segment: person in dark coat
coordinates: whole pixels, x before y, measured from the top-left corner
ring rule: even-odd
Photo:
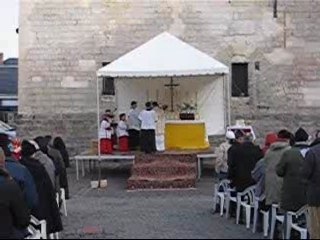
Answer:
[[[254,145],[252,141],[250,136],[244,136],[243,134],[235,132],[236,138],[239,143],[234,145],[229,149],[228,156],[228,177],[231,182],[231,186],[235,187],[237,192],[241,192],[247,188],[255,184],[255,182],[251,176],[251,172],[255,167],[256,163],[262,158],[263,158],[263,154],[261,150],[258,146]],[[242,138],[245,140],[241,143]]]
[[[53,143],[52,136],[47,136],[45,137],[48,150],[48,156],[55,161],[58,162],[61,168],[60,171],[61,171],[59,177],[60,187],[64,189],[65,190],[66,198],[67,199],[69,199],[69,190],[67,173],[64,161],[60,151],[54,148]]]
[[[60,137],[56,137],[53,142],[53,147],[58,150],[59,150],[63,158],[64,164],[65,162],[65,167],[68,168],[70,167],[70,163],[69,154],[67,150],[66,146],[62,138]]]
[[[302,168],[304,161],[304,157],[302,151],[306,147],[302,142],[308,141],[309,135],[301,128],[295,133],[295,140],[296,144],[290,149],[284,152],[279,162],[276,167],[276,172],[279,177],[283,178],[283,183],[281,191],[281,197],[280,206],[282,210],[289,211],[297,211],[306,204],[306,187],[301,177],[302,175]]]
[[[25,237],[26,229],[29,224],[30,220],[30,215],[29,210],[26,204],[22,193],[19,187],[4,168],[5,164],[5,156],[1,147],[0,150],[0,207],[0,239],[19,239]]]
[[[40,136],[34,139],[34,140],[38,145],[40,149],[40,152],[45,155],[45,157],[50,159],[53,162],[55,170],[55,177],[54,184],[56,192],[60,192],[60,176],[63,170],[62,170],[63,168],[60,161],[54,158],[49,156],[48,149],[48,143],[45,137]],[[52,181],[52,177],[50,173],[49,175],[51,178]]]
[[[56,200],[56,195],[55,190],[52,185],[48,174],[42,164],[36,159],[32,158],[32,156],[36,151],[34,145],[25,140],[22,143],[22,156],[21,163],[29,169],[35,180],[36,185],[39,196],[39,208],[31,213],[40,220],[47,220],[47,231],[50,235],[50,233],[61,232],[63,229],[60,213]]]
[[[305,158],[306,154],[310,147],[310,144],[308,142],[310,138],[309,134],[302,128],[300,128],[296,131],[295,136],[295,142],[294,146],[300,150],[301,155]]]
[[[38,205],[38,196],[35,185],[34,180],[27,168],[26,168],[13,158],[12,155],[9,145],[10,145],[10,141],[7,135],[5,134],[0,134],[0,146],[3,150],[6,157],[5,163],[5,167],[6,169],[9,173],[12,178],[13,178],[20,188],[23,194],[24,198],[28,205],[29,209],[33,209],[37,207]]]
[[[302,176],[307,185],[306,196],[307,194],[307,203],[309,210],[310,220],[311,230],[310,228],[311,239],[320,239],[320,140],[319,136],[314,142],[310,150],[306,153],[306,157],[303,163]]]

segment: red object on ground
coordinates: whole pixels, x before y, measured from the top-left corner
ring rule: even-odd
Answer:
[[[101,139],[100,142],[100,149],[101,147],[100,152],[102,154],[112,154],[113,150],[112,141],[111,139]]]
[[[99,227],[91,226],[87,226],[83,228],[82,231],[85,234],[92,235],[99,234],[100,234],[104,231]]]
[[[123,136],[119,138],[119,151],[124,152],[128,152],[129,150],[129,140],[128,136]]]

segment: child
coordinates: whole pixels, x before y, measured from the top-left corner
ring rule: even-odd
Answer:
[[[102,121],[100,125],[99,137],[100,141],[100,150],[101,154],[111,154],[113,151],[112,136],[112,132],[111,123],[108,116],[105,114]]]
[[[125,115],[124,113],[119,116],[120,120],[118,124],[117,131],[117,133],[119,141],[119,148],[120,152],[125,152],[129,151],[129,139],[128,128],[126,120],[126,113]]]

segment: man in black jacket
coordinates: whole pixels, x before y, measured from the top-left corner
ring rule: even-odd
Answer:
[[[263,154],[261,150],[258,146],[254,145],[252,141],[251,136],[246,136],[240,132],[236,132],[236,138],[238,142],[237,144],[233,145],[230,149],[228,153],[228,177],[231,182],[231,186],[235,187],[237,192],[241,192],[247,188],[255,184],[255,181],[252,179],[251,172],[254,168],[257,162],[262,158],[263,158]],[[242,141],[243,138],[243,144]]]
[[[29,225],[30,217],[29,211],[24,199],[23,195],[17,184],[11,178],[6,170],[4,169],[5,157],[3,150],[0,148],[0,204],[0,239],[17,239],[25,237],[25,228]]]
[[[309,207],[309,211],[311,228],[311,239],[320,239],[320,138],[318,138],[308,152],[307,152],[305,160],[303,164],[303,178],[307,183],[307,203]]]

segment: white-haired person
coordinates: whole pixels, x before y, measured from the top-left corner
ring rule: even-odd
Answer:
[[[215,168],[219,181],[228,178],[228,151],[235,141],[235,135],[233,131],[227,131],[226,134],[226,141],[221,144],[217,149],[216,152],[217,156],[215,166]]]

